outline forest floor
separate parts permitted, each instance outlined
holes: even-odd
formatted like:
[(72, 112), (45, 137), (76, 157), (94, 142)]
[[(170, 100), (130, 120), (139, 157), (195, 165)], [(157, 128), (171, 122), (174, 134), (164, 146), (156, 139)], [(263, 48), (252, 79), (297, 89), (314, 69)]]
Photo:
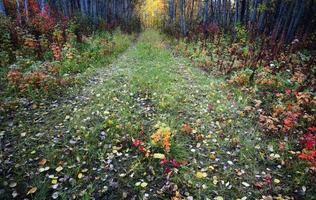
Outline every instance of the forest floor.
[(137, 41), (110, 65), (88, 73), (91, 78), (79, 91), (67, 91), (66, 97), (49, 103), (32, 103), (26, 101), (23, 106), (6, 117), (0, 128), (2, 152), (1, 157), (1, 180), (4, 184), (4, 188), (0, 189), (0, 195), (7, 198), (54, 199), (170, 199), (259, 199), (272, 199), (272, 196), (287, 200), (287, 196), (300, 195), (300, 191), (295, 185), (295, 180), (283, 168), (281, 161), (282, 153), (277, 148), (277, 142), (263, 139), (256, 122), (246, 116), (244, 111), (249, 100), (238, 89), (226, 87), (224, 80), (213, 77), (197, 68), (191, 67), (189, 60), (174, 54), (160, 34), (154, 31), (146, 31), (140, 35)]

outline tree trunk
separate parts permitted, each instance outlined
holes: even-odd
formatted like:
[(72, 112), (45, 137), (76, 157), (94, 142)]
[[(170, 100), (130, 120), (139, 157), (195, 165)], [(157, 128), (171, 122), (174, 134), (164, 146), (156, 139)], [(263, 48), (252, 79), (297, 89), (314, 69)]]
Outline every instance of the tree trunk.
[(232, 6), (231, 0), (228, 0), (227, 11), (228, 11), (227, 14), (227, 21), (226, 19), (227, 23), (228, 28), (231, 24), (231, 4)]
[(297, 1), (297, 6), (294, 10), (294, 11), (291, 24), (290, 24), (287, 35), (287, 41), (290, 42), (293, 38), (300, 20), (302, 14), (304, 10), (304, 1), (298, 0)]
[(245, 20), (246, 16), (245, 17), (246, 13), (246, 8), (247, 10), (246, 5), (246, 0), (241, 0), (240, 11), (240, 22), (243, 24), (245, 24)]
[(278, 10), (279, 10), (277, 15), (276, 17), (276, 21), (274, 26), (273, 33), (272, 35), (274, 39), (277, 39), (279, 36), (282, 26), (283, 23), (283, 26), (285, 22), (285, 18), (284, 14), (286, 11), (287, 5), (286, 7), (286, 2), (282, 0), (281, 1), (281, 3)]
[(190, 23), (189, 21), (190, 25), (190, 29), (192, 27), (193, 23), (194, 8), (195, 4), (195, 0), (192, 0), (191, 8), (190, 17)]
[(240, 1), (238, 0), (236, 0), (235, 5), (235, 24), (236, 24), (240, 22), (240, 11), (239, 13)]
[(186, 35), (186, 26), (185, 11), (185, 0), (180, 0), (180, 25), (181, 31), (183, 35)]
[[(267, 13), (266, 9), (264, 10), (262, 10), (260, 15), (259, 22), (259, 29), (261, 32), (264, 31), (265, 26), (264, 28), (265, 23), (266, 11)], [(267, 5), (267, 1), (269, 0), (263, 0), (262, 4), (266, 7)]]
[(258, 0), (253, 0), (253, 3), (251, 9), (250, 20), (253, 25), (256, 21), (257, 16), (257, 12)]
[(26, 20), (27, 22), (29, 17), (28, 4), (28, 0), (24, 0), (24, 12)]
[(45, 0), (40, 0), (39, 3), (40, 8), (42, 13), (44, 13), (45, 9)]
[(218, 17), (217, 18), (218, 24), (222, 24), (222, 4), (221, 0), (217, 0), (217, 8), (218, 16), (217, 14)]
[(0, 0), (0, 14), (2, 14), (6, 15), (5, 7), (3, 1), (4, 0)]
[(224, 27), (227, 27), (227, 0), (223, 0), (223, 23)]
[(204, 9), (203, 21), (204, 27), (208, 22), (209, 8), (209, 0), (206, 0), (205, 2)]
[(199, 1), (198, 8), (197, 20), (203, 20), (204, 9), (203, 2), (199, 0), (198, 3)]
[(16, 11), (17, 13), (16, 14), (18, 23), (21, 24), (21, 19), (20, 8), (20, 4), (19, 0), (16, 0)]

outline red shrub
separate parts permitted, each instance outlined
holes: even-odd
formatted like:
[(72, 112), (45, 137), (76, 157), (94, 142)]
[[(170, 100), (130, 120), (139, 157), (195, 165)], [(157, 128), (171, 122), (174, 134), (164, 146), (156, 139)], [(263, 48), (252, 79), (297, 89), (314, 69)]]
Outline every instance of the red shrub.
[(285, 116), (286, 116), (283, 120), (283, 130), (286, 131), (287, 131), (293, 128), (297, 122), (300, 115), (300, 113), (293, 112), (289, 111), (290, 112), (286, 112)]
[(213, 35), (217, 35), (220, 31), (220, 30), (219, 26), (215, 23), (212, 23), (208, 24), (206, 28), (207, 32)]
[(316, 131), (316, 127), (309, 127), (308, 129), (308, 133), (304, 135), (304, 136), (300, 138), (300, 143), (305, 146), (301, 154), (298, 156), (300, 159), (308, 161), (311, 167), (311, 169), (316, 170)]
[(304, 145), (304, 147), (308, 150), (312, 150), (316, 149), (316, 135), (312, 133), (309, 133), (305, 134), (302, 138), (301, 136), (300, 143)]
[(42, 33), (48, 33), (53, 30), (56, 24), (56, 23), (55, 19), (51, 16), (49, 15), (49, 11), (50, 9), (48, 5), (45, 5), (45, 8), (43, 12), (42, 13), (39, 7), (39, 6), (35, 0), (30, 0), (30, 8), (33, 15), (33, 16), (31, 19), (31, 25), (38, 31)]

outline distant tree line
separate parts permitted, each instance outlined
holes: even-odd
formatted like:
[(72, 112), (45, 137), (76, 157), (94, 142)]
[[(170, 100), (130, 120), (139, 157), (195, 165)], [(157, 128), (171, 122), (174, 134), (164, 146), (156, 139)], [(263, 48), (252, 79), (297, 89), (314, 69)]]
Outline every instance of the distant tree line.
[(269, 35), (278, 40), (283, 40), (289, 42), (297, 35), (302, 35), (307, 34), (316, 30), (316, 0), (166, 0), (168, 7), (168, 19), (165, 25), (168, 26), (178, 26), (180, 29), (182, 34), (187, 35), (197, 24), (203, 26), (204, 30), (209, 26), (217, 26), (227, 31), (234, 31), (235, 25), (242, 25), (248, 28), (253, 33), (260, 34), (264, 33)]
[[(270, 36), (275, 39), (290, 42), (297, 35), (303, 36), (316, 30), (316, 0), (164, 0), (167, 9), (166, 17), (164, 21), (165, 27), (178, 28), (183, 35), (187, 35), (194, 30), (198, 25), (201, 28), (215, 31), (219, 28), (228, 32), (234, 32), (236, 27), (240, 25), (245, 27), (252, 33), (256, 35), (263, 33)], [(95, 24), (102, 20), (108, 23), (119, 22), (128, 23), (137, 20), (136, 5), (144, 3), (146, 0), (0, 0), (0, 13), (21, 18), (27, 19), (30, 5), (36, 2), (40, 7), (43, 13), (49, 6), (49, 10), (61, 13), (65, 16), (69, 17), (80, 14), (78, 15), (89, 17)]]
[(27, 20), (28, 15), (30, 15), (30, 5), (36, 3), (40, 8), (42, 12), (49, 12), (53, 15), (54, 14), (61, 14), (67, 17), (71, 17), (80, 15), (89, 18), (93, 23), (97, 23), (102, 20), (108, 23), (128, 23), (136, 19), (137, 17), (134, 11), (135, 5), (135, 0), (0, 0), (0, 13), (11, 16), (15, 17), (19, 20)]

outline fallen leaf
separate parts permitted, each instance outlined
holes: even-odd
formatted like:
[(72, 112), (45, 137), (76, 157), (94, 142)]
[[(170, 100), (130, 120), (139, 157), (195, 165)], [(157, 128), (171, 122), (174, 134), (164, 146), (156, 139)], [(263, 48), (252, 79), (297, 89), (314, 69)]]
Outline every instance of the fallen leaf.
[(59, 193), (58, 192), (54, 192), (52, 195), (53, 200), (54, 199), (57, 199), (59, 195)]
[(159, 159), (165, 159), (165, 155), (160, 153), (155, 153), (153, 156), (154, 158)]
[(218, 196), (213, 199), (215, 200), (223, 200), (225, 199), (221, 196)]
[(274, 179), (274, 183), (276, 184), (280, 184), (278, 183), (282, 182), (278, 179)]
[(50, 168), (49, 167), (45, 167), (44, 169), (44, 167), (40, 167), (39, 169), (39, 173), (40, 172), (48, 171)]
[(210, 154), (209, 157), (211, 160), (215, 160), (216, 158), (215, 154)]
[(79, 178), (77, 179), (81, 179), (84, 175), (81, 173), (79, 173), (77, 177)]
[(144, 182), (142, 184), (141, 182), (141, 187), (145, 188), (148, 184), (149, 183)]
[(262, 182), (257, 182), (254, 184), (258, 189), (262, 189), (264, 185), (264, 183)]
[(189, 124), (184, 124), (182, 127), (182, 131), (187, 134), (191, 134), (193, 130), (190, 126)]
[(15, 191), (12, 192), (12, 197), (14, 198), (18, 196), (18, 193)]
[(55, 170), (58, 172), (62, 171), (63, 169), (63, 167), (62, 166), (58, 166)]
[(11, 182), (9, 185), (10, 188), (13, 188), (17, 186), (17, 183), (15, 182)]
[(242, 182), (242, 185), (246, 187), (249, 187), (251, 185), (246, 182)]
[(262, 101), (260, 100), (254, 100), (255, 104), (255, 107), (258, 108), (259, 108), (262, 103)]
[(233, 165), (235, 164), (231, 161), (227, 161), (227, 162), (229, 165)]
[(27, 195), (32, 194), (33, 194), (37, 191), (37, 187), (32, 187), (27, 193)]
[(197, 173), (196, 171), (196, 177), (200, 179), (207, 177), (207, 173), (206, 172), (202, 172), (198, 171)]
[(44, 166), (46, 164), (47, 160), (46, 159), (42, 159), (39, 163), (40, 166)]
[(84, 173), (88, 171), (89, 170), (86, 168), (81, 171)]
[(210, 165), (208, 168), (210, 171), (214, 171), (216, 169), (214, 167)]

